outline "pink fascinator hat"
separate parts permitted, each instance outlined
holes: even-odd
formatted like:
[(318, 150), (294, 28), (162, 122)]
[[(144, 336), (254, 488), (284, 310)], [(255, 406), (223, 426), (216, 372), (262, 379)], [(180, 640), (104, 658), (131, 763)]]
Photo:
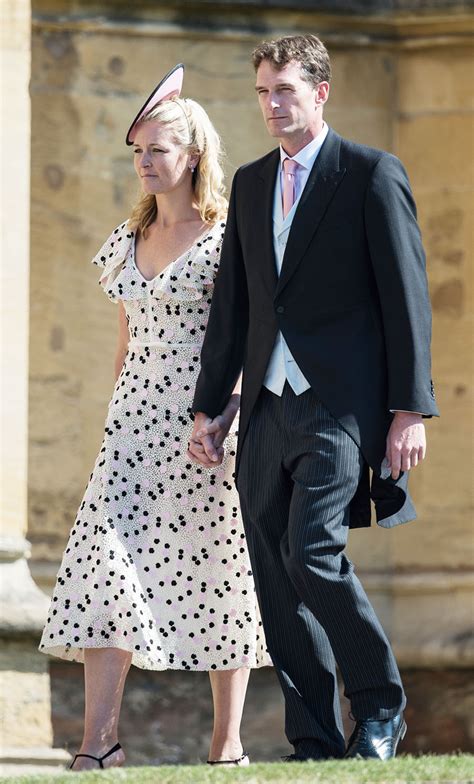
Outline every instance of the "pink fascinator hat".
[(184, 74), (184, 65), (180, 63), (168, 72), (153, 91), (139, 111), (133, 121), (127, 133), (126, 140), (126, 144), (129, 146), (133, 144), (136, 127), (142, 118), (160, 103), (180, 95), (182, 87)]

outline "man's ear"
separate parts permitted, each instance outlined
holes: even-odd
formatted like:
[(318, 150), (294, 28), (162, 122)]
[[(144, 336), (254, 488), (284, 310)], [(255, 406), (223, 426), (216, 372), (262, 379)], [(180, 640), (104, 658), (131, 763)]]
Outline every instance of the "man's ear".
[(323, 81), (318, 84), (316, 88), (315, 95), (315, 105), (318, 106), (324, 105), (327, 101), (329, 96), (330, 86), (328, 82)]

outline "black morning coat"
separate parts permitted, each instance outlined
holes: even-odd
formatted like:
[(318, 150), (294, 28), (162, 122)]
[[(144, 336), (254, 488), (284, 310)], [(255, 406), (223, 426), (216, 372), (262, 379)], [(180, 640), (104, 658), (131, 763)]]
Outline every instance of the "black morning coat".
[[(221, 259), (201, 359), (201, 368), (192, 408), (213, 417), (223, 411), (243, 367), (237, 474), (241, 449), (253, 407), (259, 394), (277, 334), (281, 330), (293, 356), (316, 395), (360, 447), (366, 462), (350, 511), (350, 527), (370, 526), (370, 496), (375, 503), (377, 523), (387, 528), (416, 517), (407, 488), (407, 473), (396, 481), (379, 477), (393, 410), (415, 411), (428, 416), (438, 415), (430, 369), (431, 314), (423, 250), (414, 201), (405, 169), (394, 155), (347, 141), (330, 128), (303, 192), (292, 223), (279, 279), (273, 249), (273, 195), (280, 159), (278, 148), (260, 159), (241, 167), (234, 177)], [(373, 471), (370, 489), (369, 465)]]

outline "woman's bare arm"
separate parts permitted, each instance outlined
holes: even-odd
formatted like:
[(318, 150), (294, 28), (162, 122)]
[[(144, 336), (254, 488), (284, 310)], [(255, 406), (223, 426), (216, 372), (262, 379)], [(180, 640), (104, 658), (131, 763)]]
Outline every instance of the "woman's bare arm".
[(118, 303), (119, 316), (118, 323), (118, 339), (114, 365), (115, 373), (115, 379), (117, 380), (122, 369), (126, 354), (127, 354), (129, 338), (129, 332), (126, 314), (123, 302)]

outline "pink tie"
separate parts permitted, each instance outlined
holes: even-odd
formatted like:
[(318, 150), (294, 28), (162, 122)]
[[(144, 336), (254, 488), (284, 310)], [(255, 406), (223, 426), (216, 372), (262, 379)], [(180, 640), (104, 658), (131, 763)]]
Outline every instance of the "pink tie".
[(296, 198), (295, 173), (299, 164), (294, 160), (286, 157), (283, 162), (283, 218), (286, 218), (294, 203)]

